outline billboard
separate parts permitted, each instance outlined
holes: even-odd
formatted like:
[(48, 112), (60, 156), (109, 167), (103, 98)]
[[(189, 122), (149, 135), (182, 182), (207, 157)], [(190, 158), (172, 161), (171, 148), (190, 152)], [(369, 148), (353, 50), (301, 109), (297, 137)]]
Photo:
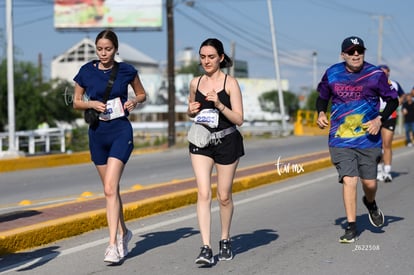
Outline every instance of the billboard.
[(162, 0), (54, 0), (54, 26), (56, 30), (74, 29), (115, 28), (119, 29), (156, 30), (161, 30), (162, 26)]

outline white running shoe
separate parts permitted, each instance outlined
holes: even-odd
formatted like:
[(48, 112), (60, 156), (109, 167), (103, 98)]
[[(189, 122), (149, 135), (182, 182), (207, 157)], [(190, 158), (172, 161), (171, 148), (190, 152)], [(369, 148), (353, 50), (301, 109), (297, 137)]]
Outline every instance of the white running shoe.
[(127, 233), (122, 238), (119, 234), (118, 237), (118, 249), (119, 257), (122, 258), (126, 257), (128, 254), (128, 244), (130, 240), (131, 240), (133, 235), (131, 231), (127, 229)]
[(117, 247), (114, 245), (109, 245), (106, 250), (105, 253), (104, 262), (113, 263), (119, 263), (121, 259), (119, 255)]
[(380, 181), (384, 181), (384, 175), (382, 171), (378, 171), (377, 174), (377, 180)]

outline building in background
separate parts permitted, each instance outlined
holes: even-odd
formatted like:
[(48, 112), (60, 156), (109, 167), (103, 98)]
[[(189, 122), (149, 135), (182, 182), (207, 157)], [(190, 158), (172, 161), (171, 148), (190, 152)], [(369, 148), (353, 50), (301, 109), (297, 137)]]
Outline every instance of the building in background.
[[(87, 62), (92, 60), (97, 59), (95, 45), (94, 41), (88, 38), (85, 38), (64, 53), (54, 58), (53, 59), (51, 65), (51, 79), (61, 79), (71, 82), (81, 66)], [(131, 64), (142, 74), (160, 74), (159, 65), (157, 61), (148, 56), (125, 43), (119, 43), (119, 55), (115, 56), (117, 61), (123, 61)]]
[[(120, 43), (118, 54), (115, 59), (120, 62), (124, 61), (134, 66), (138, 71), (148, 96), (147, 101), (137, 109), (132, 112), (130, 117), (132, 122), (164, 122), (168, 121), (168, 94), (167, 79), (165, 69), (161, 67), (159, 62), (129, 45), (124, 43)], [(242, 92), (244, 108), (245, 120), (249, 122), (268, 121), (277, 121), (281, 119), (280, 113), (263, 111), (259, 101), (259, 97), (262, 93), (278, 89), (276, 79), (252, 79), (248, 78), (248, 66), (247, 62), (241, 61), (235, 61), (234, 72), (237, 78)], [(96, 54), (94, 41), (88, 38), (84, 38), (65, 52), (52, 60), (51, 69), (51, 79), (56, 79), (65, 80), (72, 83), (73, 79), (80, 67), (87, 62), (97, 58)], [(176, 121), (180, 123), (188, 121), (187, 110), (187, 99), (189, 92), (189, 83), (193, 76), (192, 74), (178, 74), (175, 76), (176, 98)], [(198, 55), (194, 53), (193, 48), (186, 48), (177, 54), (177, 68), (190, 65), (194, 61), (198, 62)], [(282, 90), (286, 91), (289, 90), (289, 84), (287, 80), (282, 80)], [(131, 96), (135, 96), (131, 88)]]

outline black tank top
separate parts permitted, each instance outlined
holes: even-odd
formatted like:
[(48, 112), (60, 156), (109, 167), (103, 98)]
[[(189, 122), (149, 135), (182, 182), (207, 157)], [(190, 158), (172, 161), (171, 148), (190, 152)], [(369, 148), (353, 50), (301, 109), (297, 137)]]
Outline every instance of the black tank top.
[[(200, 81), (202, 77), (202, 75), (199, 79), (197, 86), (195, 98), (195, 101), (199, 102), (201, 106), (200, 105), (200, 110), (207, 109), (216, 109), (213, 102), (209, 101), (208, 102), (205, 98), (206, 96), (198, 89)], [(222, 130), (230, 127), (235, 126), (235, 124), (231, 122), (220, 112), (219, 113), (219, 120), (218, 127), (216, 128), (211, 128), (207, 126), (206, 127), (211, 131), (209, 132), (214, 132)], [(217, 93), (219, 99), (227, 108), (231, 109), (231, 107), (230, 96), (226, 93), (225, 88), (226, 81), (227, 77), (226, 73), (223, 88), (220, 92)]]

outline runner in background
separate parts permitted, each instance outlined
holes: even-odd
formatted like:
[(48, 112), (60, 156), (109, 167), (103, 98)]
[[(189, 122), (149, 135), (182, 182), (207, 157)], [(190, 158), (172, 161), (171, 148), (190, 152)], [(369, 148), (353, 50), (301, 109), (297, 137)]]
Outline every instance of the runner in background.
[[(377, 180), (381, 181), (390, 182), (392, 181), (391, 171), (392, 159), (392, 143), (396, 126), (398, 113), (395, 110), (388, 119), (384, 121), (381, 128), (382, 144), (382, 157), (381, 161), (378, 165)], [(402, 88), (399, 83), (395, 81), (390, 79), (390, 69), (387, 65), (383, 64), (378, 66), (381, 68), (387, 76), (392, 85), (398, 94), (399, 100), (399, 104), (402, 104), (404, 97), (404, 92)], [(386, 104), (381, 98), (380, 109), (381, 113), (384, 109)]]
[(405, 99), (403, 104), (402, 107), (402, 112), (404, 116), (404, 121), (406, 140), (406, 146), (408, 147), (412, 147), (413, 145), (412, 140), (412, 136), (414, 132), (414, 103), (413, 99), (414, 95), (414, 86), (411, 91), (411, 93), (405, 95)]

